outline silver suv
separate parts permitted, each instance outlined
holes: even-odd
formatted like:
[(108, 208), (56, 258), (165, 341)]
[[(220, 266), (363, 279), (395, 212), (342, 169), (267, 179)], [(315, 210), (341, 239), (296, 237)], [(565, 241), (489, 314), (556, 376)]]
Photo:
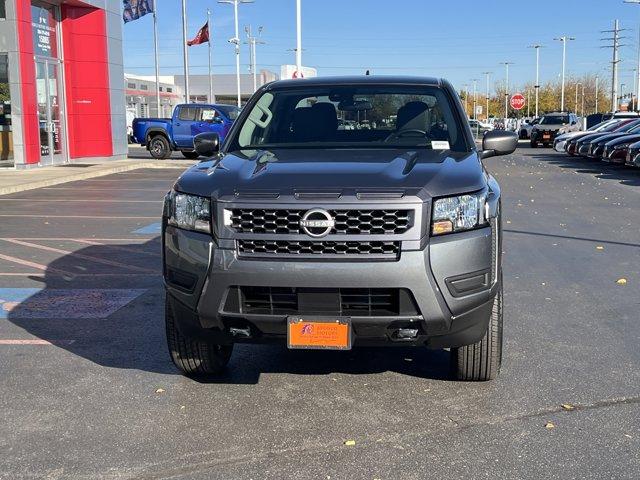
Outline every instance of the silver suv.
[(581, 130), (580, 120), (577, 115), (573, 113), (561, 112), (554, 112), (546, 114), (541, 118), (539, 123), (532, 128), (530, 144), (532, 148), (537, 148), (540, 143), (545, 147), (552, 145), (556, 136), (560, 134)]

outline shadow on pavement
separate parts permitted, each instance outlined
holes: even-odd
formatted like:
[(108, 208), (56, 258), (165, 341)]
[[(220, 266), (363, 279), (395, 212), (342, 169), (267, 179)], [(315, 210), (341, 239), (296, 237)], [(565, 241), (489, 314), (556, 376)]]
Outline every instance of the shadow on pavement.
[(591, 174), (603, 180), (618, 180), (621, 184), (633, 186), (640, 186), (640, 169), (616, 164), (611, 164), (594, 159), (579, 157), (573, 157), (568, 155), (558, 154), (526, 154), (530, 158), (546, 162), (564, 168), (573, 170), (582, 173)]
[[(161, 276), (160, 239), (156, 238), (146, 242), (112, 245), (92, 245), (51, 261), (43, 277), (30, 277), (41, 285), (31, 289), (8, 289), (24, 295), (21, 299), (0, 301), (0, 309), (4, 309), (9, 321), (37, 338), (51, 343), (77, 356), (104, 367), (136, 370), (166, 374), (180, 374), (169, 358), (164, 329), (164, 293)], [(289, 350), (283, 345), (236, 345), (229, 367), (221, 377), (196, 379), (203, 383), (257, 384), (261, 374), (326, 375), (333, 373), (368, 374), (391, 371), (411, 376), (449, 380), (449, 351), (404, 347), (378, 348), (358, 348), (345, 352), (331, 351)]]

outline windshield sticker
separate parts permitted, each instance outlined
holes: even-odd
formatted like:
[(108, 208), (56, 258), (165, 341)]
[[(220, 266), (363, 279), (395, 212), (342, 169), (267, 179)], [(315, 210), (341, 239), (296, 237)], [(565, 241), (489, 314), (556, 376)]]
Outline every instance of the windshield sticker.
[(450, 146), (448, 141), (439, 141), (435, 140), (431, 142), (432, 149), (437, 150), (449, 150)]

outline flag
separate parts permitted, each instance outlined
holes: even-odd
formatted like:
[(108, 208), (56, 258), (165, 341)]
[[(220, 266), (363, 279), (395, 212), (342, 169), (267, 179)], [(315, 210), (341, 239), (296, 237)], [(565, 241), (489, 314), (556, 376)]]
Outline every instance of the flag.
[(155, 10), (154, 0), (123, 0), (123, 17), (124, 23), (139, 19), (141, 17), (149, 13), (153, 13)]
[(193, 40), (187, 41), (187, 45), (190, 46), (196, 45), (209, 42), (209, 27), (207, 22), (197, 33)]

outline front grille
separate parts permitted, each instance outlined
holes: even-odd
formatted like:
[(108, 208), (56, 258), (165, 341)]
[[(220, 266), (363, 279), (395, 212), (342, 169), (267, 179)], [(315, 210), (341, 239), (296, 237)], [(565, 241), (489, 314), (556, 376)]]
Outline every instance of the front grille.
[(412, 295), (408, 290), (395, 288), (309, 288), (254, 286), (244, 286), (242, 287), (231, 287), (223, 310), (227, 313), (274, 315), (312, 314), (327, 314), (355, 316), (413, 316), (420, 315)]
[[(378, 210), (327, 210), (336, 223), (330, 234), (367, 234), (371, 235), (380, 234), (400, 234), (405, 232), (411, 227), (411, 210), (398, 210), (394, 209)], [(276, 234), (300, 234), (304, 233), (300, 226), (300, 220), (307, 210), (297, 209), (231, 209), (231, 229), (239, 233)]]
[(400, 242), (384, 241), (302, 241), (268, 240), (237, 240), (239, 255), (267, 255), (271, 254), (299, 256), (310, 255), (331, 255), (340, 256), (363, 255), (374, 255), (396, 257), (400, 248)]

